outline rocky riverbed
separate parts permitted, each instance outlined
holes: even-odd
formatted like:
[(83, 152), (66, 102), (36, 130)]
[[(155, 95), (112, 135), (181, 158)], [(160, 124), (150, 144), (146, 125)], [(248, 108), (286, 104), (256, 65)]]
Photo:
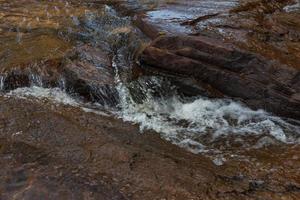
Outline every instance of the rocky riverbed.
[(97, 0), (11, 1), (0, 0), (0, 199), (184, 199), (300, 199), (300, 96), (299, 1), (234, 0), (227, 1), (215, 0)]

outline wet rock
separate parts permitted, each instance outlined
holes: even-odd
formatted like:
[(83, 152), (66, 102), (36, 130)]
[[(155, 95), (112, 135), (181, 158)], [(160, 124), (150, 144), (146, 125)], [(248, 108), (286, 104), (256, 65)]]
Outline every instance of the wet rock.
[(50, 35), (41, 35), (33, 36), (29, 35), (25, 35), (21, 43), (9, 40), (7, 41), (2, 40), (5, 44), (0, 48), (0, 52), (2, 56), (2, 61), (0, 65), (0, 75), (3, 79), (2, 90), (9, 90), (14, 89), (18, 87), (30, 86), (32, 84), (42, 85), (44, 83), (47, 85), (54, 85), (56, 77), (58, 76), (59, 68), (62, 62), (62, 59), (65, 54), (71, 47), (68, 43), (54, 36)]
[[(140, 134), (138, 127), (114, 118), (85, 112), (79, 108), (51, 103), (47, 100), (23, 99), (0, 97), (0, 199), (158, 199), (276, 199), (299, 199), (299, 145), (290, 146), (286, 145), (249, 150), (242, 148), (234, 148), (229, 157), (238, 152), (245, 155), (245, 159), (231, 160), (227, 158), (221, 166), (215, 166), (210, 159), (202, 155), (194, 155), (163, 140), (158, 135), (151, 132)], [(116, 101), (112, 87), (114, 83), (111, 55), (98, 45), (99, 39), (104, 36), (103, 26), (113, 34), (109, 36), (113, 52), (120, 53), (120, 46), (128, 50), (126, 42), (132, 44), (131, 40), (126, 40), (131, 33), (130, 29), (118, 25), (127, 26), (129, 21), (125, 20), (111, 26), (111, 17), (101, 19), (95, 16), (93, 10), (106, 3), (124, 8), (129, 5), (124, 11), (146, 21), (145, 28), (153, 25), (154, 29), (145, 34), (153, 38), (167, 33), (176, 34), (198, 33), (197, 27), (207, 27), (210, 22), (224, 17), (231, 4), (224, 9), (227, 2), (231, 1), (196, 0), (183, 2), (178, 0), (140, 1), (26, 1), (26, 7), (18, 1), (1, 1), (0, 20), (1, 41), (16, 41), (18, 46), (8, 42), (0, 52), (9, 60), (2, 60), (8, 67), (0, 67), (6, 71), (0, 79), (0, 86), (5, 86), (7, 90), (25, 86), (41, 84), (46, 87), (60, 87), (73, 94), (77, 94), (86, 100), (99, 102)], [(187, 96), (212, 90), (220, 94), (224, 93), (235, 97), (241, 94), (249, 104), (254, 97), (260, 99), (262, 85), (271, 91), (268, 100), (276, 102), (271, 105), (277, 105), (277, 96), (285, 101), (285, 97), (296, 102), (298, 107), (299, 91), (294, 92), (299, 86), (299, 73), (286, 67), (286, 71), (257, 56), (206, 38), (197, 39), (188, 37), (186, 39), (165, 37), (154, 45), (146, 49), (143, 55), (146, 63), (155, 68), (159, 67), (168, 73), (174, 69), (180, 75), (195, 76), (193, 82), (186, 82), (174, 76), (171, 82), (163, 87), (163, 93), (171, 92), (169, 85), (178, 85), (182, 93)], [(71, 47), (75, 45), (69, 36), (84, 20), (90, 32), (77, 34), (97, 42), (92, 45), (77, 45), (70, 54)], [(274, 27), (273, 32), (279, 33), (276, 42), (281, 34), (297, 40), (297, 35), (293, 28), (289, 35), (284, 28)], [(269, 24), (286, 21), (292, 27), (298, 19), (269, 20)], [(127, 55), (118, 63), (127, 64), (133, 58)], [(33, 43), (34, 54), (24, 52), (30, 47)], [(12, 47), (16, 53), (6, 52), (7, 47)], [(265, 34), (259, 34), (263, 40), (268, 40)], [(290, 107), (296, 115), (297, 107)], [(19, 46), (23, 49), (18, 57)], [(281, 10), (276, 8), (276, 12), (267, 14), (274, 14)], [(21, 47), (26, 43), (26, 48)], [(286, 102), (281, 103), (286, 107)], [(17, 63), (12, 62), (16, 58)]]
[(240, 98), (250, 106), (254, 108), (262, 108), (279, 115), (293, 118), (300, 119), (300, 114), (298, 108), (300, 105), (300, 101), (296, 98), (299, 92), (299, 87), (296, 86), (299, 84), (299, 70), (268, 60), (258, 55), (241, 50), (231, 45), (209, 38), (201, 36), (166, 36), (156, 39), (150, 46), (145, 49), (140, 58), (142, 65), (149, 66), (176, 74), (195, 77), (196, 79), (208, 84), (224, 94), (236, 98)]
[[(1, 89), (5, 91), (9, 91), (21, 87), (37, 86), (46, 87), (59, 87), (62, 89), (67, 91), (72, 94), (77, 94), (86, 100), (90, 101), (97, 102), (103, 105), (116, 105), (118, 98), (116, 89), (114, 87), (114, 72), (109, 55), (109, 53), (105, 52), (98, 48), (87, 45), (81, 45), (73, 49), (66, 51), (61, 55), (56, 57), (44, 58), (41, 56), (42, 61), (37, 61), (34, 58), (28, 57), (28, 63), (16, 64), (10, 64), (1, 68), (2, 73), (1, 74), (3, 85)], [(40, 42), (44, 44), (44, 40)]]
[(118, 94), (115, 88), (114, 77), (114, 71), (109, 54), (98, 48), (92, 47), (88, 45), (84, 45), (75, 49), (72, 53), (70, 57), (76, 57), (76, 59), (69, 59), (65, 65), (62, 70), (62, 77), (64, 78), (66, 90), (72, 93), (76, 93), (83, 97), (87, 100), (100, 103), (100, 104), (105, 105), (112, 106), (118, 104)]
[[(183, 43), (178, 45), (176, 41), (166, 36), (168, 45), (164, 44), (164, 38), (156, 45), (151, 46), (159, 49), (147, 49), (143, 52), (152, 52), (163, 64), (153, 63), (148, 59), (149, 65), (153, 64), (163, 69), (162, 65), (174, 65), (175, 70), (169, 70), (179, 74), (194, 75), (195, 67), (200, 64), (193, 61), (206, 62), (213, 66), (221, 67), (225, 70), (221, 73), (214, 71), (215, 76), (204, 82), (208, 84), (223, 76), (224, 82), (217, 83), (213, 87), (226, 95), (244, 99), (246, 103), (254, 108), (264, 108), (279, 115), (297, 118), (299, 119), (299, 112), (295, 111), (299, 105), (298, 96), (298, 91), (299, 78), (297, 69), (299, 68), (299, 25), (298, 20), (299, 10), (295, 1), (257, 1), (251, 0), (247, 1), (235, 1), (225, 2), (205, 1), (173, 2), (162, 1), (146, 4), (146, 7), (137, 9), (135, 20), (135, 25), (141, 29), (147, 36), (153, 39), (163, 35), (185, 36), (190, 35), (206, 35), (217, 45), (210, 46), (207, 37), (204, 46), (195, 47), (187, 37)], [(247, 51), (241, 54), (236, 52), (231, 55), (225, 52), (232, 50), (225, 49), (224, 55), (220, 56), (220, 49), (216, 46), (223, 41), (231, 43)], [(198, 80), (202, 80), (213, 74), (207, 71), (205, 75), (199, 76)], [(255, 85), (250, 84), (244, 78), (245, 73), (251, 80)], [(248, 67), (251, 65), (266, 66), (259, 68)], [(166, 49), (166, 45), (169, 52), (159, 52), (160, 49)], [(165, 54), (170, 61), (163, 62)], [(261, 55), (266, 58), (255, 59)], [(210, 50), (205, 50), (207, 43)], [(184, 9), (188, 6), (194, 9)], [(271, 64), (274, 60), (278, 64)], [(284, 108), (277, 108), (280, 104)], [(288, 69), (288, 66), (297, 70)], [(248, 86), (249, 89), (242, 89)], [(185, 71), (185, 66), (189, 66)], [(229, 88), (234, 88), (231, 92)], [(199, 12), (190, 12), (195, 10)]]
[(192, 25), (200, 21), (205, 21), (216, 16), (225, 12), (231, 9), (237, 2), (236, 0), (226, 1), (204, 0), (192, 0), (183, 2), (179, 0), (167, 1), (162, 0), (158, 1), (149, 2), (148, 4), (144, 3), (144, 7), (140, 6), (134, 19), (135, 24), (144, 34), (153, 39), (161, 35), (166, 34), (174, 34), (178, 35), (179, 34), (183, 35), (195, 33), (194, 29)]
[[(297, 1), (291, 0), (284, 1), (278, 0), (271, 1), (259, 0), (249, 0), (245, 1), (241, 1), (228, 11), (210, 19), (205, 20), (191, 26), (195, 29), (194, 34), (201, 35), (228, 41), (237, 45), (241, 48), (264, 56), (268, 59), (275, 60), (295, 68), (299, 68), (299, 9)], [(294, 9), (289, 9), (290, 6)]]
[[(0, 70), (0, 90), (6, 92), (21, 87), (37, 86), (44, 87), (59, 87), (74, 95), (78, 95), (85, 100), (90, 101), (97, 102), (103, 105), (116, 105), (118, 96), (114, 86), (114, 74), (111, 62), (110, 52), (101, 49), (109, 48), (103, 44), (106, 41), (100, 41), (98, 46), (95, 42), (90, 42), (88, 46), (80, 42), (93, 39), (95, 30), (94, 29), (100, 30), (97, 24), (90, 23), (93, 17), (98, 16), (105, 25), (106, 29), (111, 26), (105, 20), (101, 14), (104, 9), (104, 4), (98, 5), (93, 8), (87, 8), (89, 3), (77, 2), (73, 1), (67, 2), (62, 1), (44, 2), (29, 1), (26, 8), (20, 6), (19, 1), (3, 1), (4, 9), (0, 10), (1, 21), (0, 32), (0, 55), (1, 59)], [(100, 34), (104, 34), (107, 30), (103, 30)], [(85, 40), (79, 37), (82, 35), (85, 37)], [(115, 19), (110, 19), (112, 23)]]
[(1, 90), (5, 91), (9, 91), (21, 87), (28, 87), (34, 85), (39, 86), (52, 87), (56, 87), (60, 80), (60, 68), (63, 61), (58, 58), (58, 59), (39, 61), (41, 62), (32, 63), (22, 66), (14, 67), (8, 70), (5, 70), (1, 75), (3, 83)]

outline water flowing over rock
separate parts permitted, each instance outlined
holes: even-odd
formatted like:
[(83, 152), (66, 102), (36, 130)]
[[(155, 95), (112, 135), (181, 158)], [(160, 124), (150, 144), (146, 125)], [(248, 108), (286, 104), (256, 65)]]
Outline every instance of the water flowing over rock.
[(117, 104), (118, 100), (118, 95), (116, 90), (114, 86), (114, 71), (112, 66), (112, 62), (108, 54), (96, 48), (88, 46), (83, 46), (75, 49), (71, 56), (76, 56), (79, 58), (74, 61), (69, 60), (65, 65), (62, 70), (61, 74), (65, 85), (65, 89), (71, 93), (76, 93), (90, 101), (99, 103), (103, 105), (107, 104), (113, 106)]
[(72, 94), (77, 94), (90, 101), (96, 101), (101, 104), (116, 105), (118, 96), (116, 91), (114, 88), (114, 72), (111, 61), (108, 54), (96, 48), (87, 45), (83, 46), (80, 46), (65, 54), (65, 57), (30, 63), (22, 66), (18, 65), (13, 65), (13, 67), (4, 69), (1, 75), (3, 78), (3, 83), (2, 90), (7, 91), (22, 87), (36, 86), (47, 87), (58, 87)]
[(207, 26), (210, 19), (214, 20), (216, 16), (222, 17), (226, 16), (226, 11), (228, 12), (230, 9), (237, 5), (238, 1), (236, 0), (221, 1), (217, 0), (192, 0), (186, 1), (175, 0), (171, 1), (153, 1), (156, 2), (147, 6), (149, 7), (144, 8), (144, 12), (139, 12), (134, 19), (136, 26), (140, 28), (147, 36), (153, 39), (160, 35), (169, 34), (182, 35), (191, 34), (195, 33), (194, 29), (192, 25), (197, 24), (197, 22), (204, 22), (203, 26)]
[(297, 119), (300, 119), (300, 109), (299, 111), (300, 101), (299, 97), (300, 91), (300, 87), (299, 70), (272, 61), (268, 61), (260, 56), (240, 50), (230, 45), (202, 36), (187, 36), (183, 37), (177, 36), (169, 37), (165, 36), (157, 39), (148, 47), (144, 51), (140, 59), (142, 65), (148, 65), (153, 68), (165, 70), (180, 75), (192, 76), (210, 85), (226, 95), (231, 97), (240, 98), (250, 106), (254, 108), (263, 108), (276, 114)]
[(84, 200), (88, 199), (145, 200), (161, 199), (198, 200), (247, 200), (262, 199), (267, 200), (300, 199), (300, 146), (300, 111), (299, 2), (291, 0), (88, 0), (0, 0), (0, 200), (23, 199), (27, 200), (56, 199)]

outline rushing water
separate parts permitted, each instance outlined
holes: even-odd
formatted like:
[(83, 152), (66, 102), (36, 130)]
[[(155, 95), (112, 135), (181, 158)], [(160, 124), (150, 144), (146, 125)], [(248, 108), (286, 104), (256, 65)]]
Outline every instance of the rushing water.
[[(162, 97), (158, 98), (146, 92), (147, 98), (141, 103), (136, 103), (131, 97), (127, 87), (123, 85), (119, 85), (119, 93), (121, 97), (120, 107), (121, 107), (120, 115), (122, 119), (140, 124), (141, 131), (149, 129), (152, 129), (162, 134), (162, 137), (180, 146), (187, 148), (193, 152), (197, 153), (203, 151), (209, 150), (214, 141), (219, 138), (233, 137), (236, 142), (241, 142), (243, 136), (267, 136), (283, 143), (293, 143), (298, 140), (300, 128), (287, 123), (278, 117), (272, 116), (262, 110), (255, 111), (239, 103), (226, 99), (209, 99), (201, 96), (192, 100), (185, 100), (176, 95), (169, 97)], [(250, 143), (246, 140), (242, 142), (244, 147), (249, 147)], [(160, 81), (156, 81), (159, 86)]]
[[(145, 82), (141, 82), (143, 91), (145, 96), (143, 101), (137, 103), (131, 93), (131, 88), (120, 82), (117, 86), (120, 98), (118, 109), (112, 108), (105, 108), (98, 104), (85, 103), (75, 99), (58, 88), (43, 88), (35, 86), (28, 88), (19, 88), (6, 94), (6, 96), (29, 97), (34, 97), (41, 100), (46, 99), (58, 103), (79, 107), (88, 112), (92, 112), (119, 117), (125, 121), (131, 122), (139, 124), (141, 132), (148, 130), (153, 130), (160, 133), (161, 137), (194, 153), (209, 152), (218, 152), (222, 149), (224, 150), (238, 144), (243, 148), (259, 148), (269, 144), (284, 143), (291, 144), (299, 142), (299, 127), (293, 125), (286, 122), (280, 118), (271, 115), (262, 110), (254, 111), (239, 103), (226, 99), (208, 99), (204, 97), (199, 97), (192, 100), (185, 100), (175, 94), (169, 97), (162, 96), (158, 97), (153, 95)], [(161, 83), (158, 77), (151, 77), (152, 83), (159, 87)]]
[[(46, 99), (59, 103), (80, 107), (87, 112), (95, 112), (99, 114), (108, 114), (139, 125), (141, 132), (148, 130), (155, 130), (161, 137), (194, 153), (209, 152), (219, 152), (235, 146), (242, 148), (259, 148), (265, 145), (280, 143), (298, 143), (300, 136), (300, 127), (286, 122), (280, 118), (269, 114), (262, 110), (255, 111), (240, 103), (227, 99), (210, 99), (203, 96), (199, 96), (192, 98), (185, 98), (178, 94), (176, 88), (168, 78), (160, 76), (146, 76), (131, 80), (135, 52), (138, 50), (144, 39), (131, 25), (130, 18), (118, 16), (111, 7), (105, 6), (98, 10), (93, 10), (86, 7), (78, 8), (74, 5), (60, 1), (51, 4), (39, 3), (35, 6), (36, 24), (28, 22), (26, 15), (19, 25), (12, 19), (10, 26), (17, 25), (17, 31), (12, 34), (17, 43), (23, 43), (27, 36), (27, 32), (23, 33), (23, 38), (20, 30), (27, 26), (27, 29), (38, 28), (46, 23), (48, 31), (55, 29), (55, 36), (71, 44), (86, 43), (96, 47), (107, 50), (113, 56), (114, 78), (114, 86), (118, 93), (119, 99), (118, 105), (109, 107), (95, 103), (87, 103), (80, 100), (72, 93), (66, 93), (66, 83), (64, 77), (60, 77), (58, 87), (45, 87), (40, 75), (33, 73), (29, 75), (31, 87), (23, 87), (7, 92), (6, 96), (29, 97), (34, 97), (41, 100)], [(4, 90), (5, 76), (0, 74), (0, 89)], [(9, 32), (5, 32), (2, 36), (11, 37)], [(102, 94), (103, 88), (96, 88)], [(60, 17), (67, 17), (61, 21)], [(93, 63), (100, 66), (102, 63)], [(43, 13), (37, 12), (44, 9)], [(59, 54), (55, 49), (55, 55)], [(221, 160), (216, 160), (217, 164)], [(57, 49), (62, 47), (58, 45)]]

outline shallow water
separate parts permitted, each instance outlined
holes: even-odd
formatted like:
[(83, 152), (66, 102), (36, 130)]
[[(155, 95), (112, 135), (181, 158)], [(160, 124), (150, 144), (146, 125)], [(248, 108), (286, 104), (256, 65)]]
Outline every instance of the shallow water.
[[(141, 133), (146, 130), (155, 130), (161, 137), (194, 153), (221, 153), (234, 148), (235, 153), (237, 149), (252, 148), (260, 148), (266, 145), (283, 144), (294, 144), (300, 142), (300, 128), (262, 110), (254, 111), (238, 102), (227, 99), (211, 99), (201, 96), (190, 98), (186, 98), (179, 95), (176, 88), (167, 78), (160, 76), (146, 76), (133, 80), (134, 55), (146, 39), (132, 26), (130, 17), (119, 17), (113, 8), (106, 5), (101, 5), (96, 9), (88, 4), (60, 1), (31, 1), (27, 2), (25, 7), (20, 6), (20, 1), (0, 1), (2, 5), (0, 19), (1, 23), (0, 32), (0, 52), (2, 63), (2, 69), (8, 69), (30, 62), (37, 63), (44, 59), (66, 57), (68, 50), (83, 44), (87, 44), (97, 49), (103, 49), (112, 57), (114, 74), (112, 78), (119, 97), (119, 101), (116, 106), (110, 106), (111, 102), (103, 103), (81, 101), (79, 95), (66, 90), (64, 77), (60, 77), (58, 87), (45, 86), (41, 77), (35, 74), (30, 74), (31, 87), (21, 87), (11, 91), (7, 91), (6, 96), (11, 96), (23, 98), (36, 98), (42, 101), (46, 99), (57, 103), (80, 107), (86, 111), (112, 115), (139, 125)], [(85, 59), (101, 68), (101, 63), (97, 63), (93, 58), (81, 51), (81, 55)], [(6, 71), (0, 75), (0, 89), (5, 88)], [(217, 165), (223, 162), (221, 157), (216, 157), (214, 161)], [(157, 11), (152, 11), (153, 17), (162, 14)], [(168, 18), (170, 13), (164, 12), (163, 16)], [(102, 88), (93, 88), (102, 94)], [(110, 99), (103, 98), (105, 102)]]

